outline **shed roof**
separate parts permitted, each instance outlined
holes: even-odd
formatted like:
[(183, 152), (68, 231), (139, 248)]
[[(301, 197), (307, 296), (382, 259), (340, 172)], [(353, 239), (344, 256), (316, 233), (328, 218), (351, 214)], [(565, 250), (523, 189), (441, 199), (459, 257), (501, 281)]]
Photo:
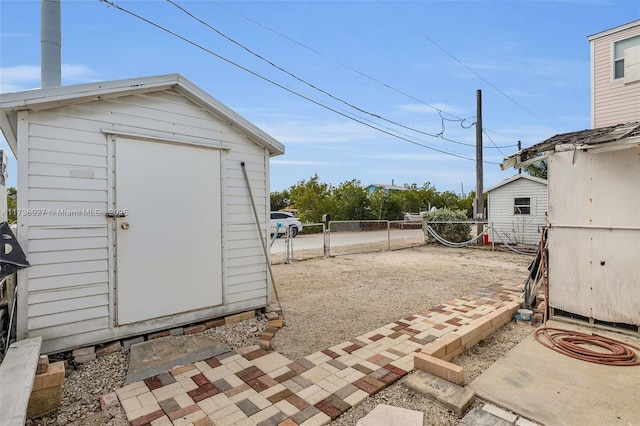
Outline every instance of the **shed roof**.
[(103, 99), (170, 90), (174, 90), (201, 107), (226, 120), (257, 144), (267, 149), (271, 156), (284, 154), (284, 145), (242, 117), (179, 74), (168, 74), (147, 77), (55, 87), (0, 94), (0, 127), (15, 155), (17, 151), (17, 112), (25, 110), (38, 111)]
[(500, 165), (503, 170), (510, 167), (521, 168), (533, 163), (544, 160), (552, 152), (579, 150), (597, 153), (636, 147), (640, 147), (640, 120), (611, 126), (566, 133), (556, 135), (544, 141), (506, 157)]
[(540, 178), (524, 174), (518, 174), (504, 180), (493, 186), (485, 190), (484, 192), (487, 193), (504, 186), (509, 184), (515, 181), (523, 179), (527, 180), (541, 184), (547, 185), (547, 180)]

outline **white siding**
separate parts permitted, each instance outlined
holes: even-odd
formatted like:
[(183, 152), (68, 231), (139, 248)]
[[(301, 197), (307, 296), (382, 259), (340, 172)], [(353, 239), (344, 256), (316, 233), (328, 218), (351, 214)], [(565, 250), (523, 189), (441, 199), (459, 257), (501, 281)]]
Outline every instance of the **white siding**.
[(577, 151), (575, 159), (573, 152), (555, 153), (550, 157), (549, 168), (550, 183), (549, 194), (551, 227), (548, 234), (549, 250), (549, 299), (551, 307), (597, 320), (618, 323), (640, 325), (640, 223), (640, 147), (611, 152), (595, 154)]
[(593, 119), (592, 127), (596, 128), (609, 126), (621, 123), (640, 120), (640, 81), (626, 84), (623, 78), (614, 80), (613, 75), (613, 43), (640, 34), (640, 25), (607, 35), (592, 40), (592, 70), (593, 90), (592, 97)]
[[(21, 273), (21, 281), (28, 280), (27, 293), (21, 295), (18, 331), (20, 337), (39, 335), (43, 336), (43, 352), (53, 352), (136, 334), (266, 305), (269, 299), (267, 268), (240, 163), (245, 162), (264, 230), (267, 223), (268, 201), (268, 152), (231, 126), (223, 122), (176, 92), (166, 91), (97, 101), (19, 115), (27, 118), (19, 137), (21, 175), (18, 181), (20, 198), (29, 202), (20, 206), (38, 214), (19, 217), (19, 231), (23, 236), (22, 243), (32, 267)], [(110, 190), (108, 138), (101, 129), (215, 146), (226, 148), (222, 169), (223, 239), (223, 306), (118, 328), (113, 327), (113, 291), (109, 244), (111, 231), (103, 215), (71, 215), (63, 213), (85, 209), (108, 210)]]
[[(520, 178), (494, 189), (488, 193), (488, 204), (487, 213), (488, 221), (493, 227), (495, 233), (489, 233), (489, 240), (496, 243), (505, 242), (511, 244), (518, 244), (537, 245), (541, 239), (537, 229), (546, 223), (545, 214), (547, 210), (548, 202), (547, 185), (542, 183), (532, 181), (525, 178)], [(530, 198), (530, 215), (514, 215), (514, 198)]]

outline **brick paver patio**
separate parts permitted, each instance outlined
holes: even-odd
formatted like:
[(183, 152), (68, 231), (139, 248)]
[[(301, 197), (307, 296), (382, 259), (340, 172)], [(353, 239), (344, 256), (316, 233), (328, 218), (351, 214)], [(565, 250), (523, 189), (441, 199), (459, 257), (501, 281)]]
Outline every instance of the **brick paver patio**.
[(415, 352), (423, 352), (449, 361), (512, 319), (519, 305), (517, 301), (522, 292), (522, 284), (503, 282), (481, 290), (476, 294), (459, 298), (391, 323), (358, 337), (294, 361), (276, 352), (268, 352), (255, 345), (191, 364), (177, 367), (168, 372), (119, 388), (116, 393), (131, 425), (221, 426), (232, 425), (281, 425), (285, 426), (326, 424), (365, 399), (385, 388), (413, 370)]

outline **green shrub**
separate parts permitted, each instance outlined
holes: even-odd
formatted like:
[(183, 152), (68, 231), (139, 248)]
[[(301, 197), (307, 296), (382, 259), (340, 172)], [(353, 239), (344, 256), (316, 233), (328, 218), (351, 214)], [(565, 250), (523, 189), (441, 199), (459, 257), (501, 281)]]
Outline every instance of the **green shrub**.
[[(446, 240), (453, 242), (464, 242), (469, 240), (472, 238), (470, 234), (471, 226), (469, 223), (459, 223), (467, 221), (467, 217), (465, 211), (455, 210), (450, 210), (445, 208), (430, 212), (425, 213), (423, 217), (427, 223), (438, 235)], [(432, 240), (432, 236), (428, 235), (428, 240)], [(447, 223), (430, 223), (432, 222), (449, 222)]]

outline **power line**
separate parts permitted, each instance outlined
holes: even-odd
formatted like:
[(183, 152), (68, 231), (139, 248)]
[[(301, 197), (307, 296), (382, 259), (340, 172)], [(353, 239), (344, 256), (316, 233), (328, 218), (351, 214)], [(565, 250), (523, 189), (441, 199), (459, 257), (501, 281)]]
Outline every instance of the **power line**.
[[(424, 146), (425, 142), (415, 138), (414, 136), (408, 134), (376, 122), (368, 118), (360, 116), (352, 112), (348, 112), (340, 107), (332, 107), (337, 110), (342, 111), (344, 114), (357, 117), (358, 119), (366, 122), (371, 123), (371, 128), (373, 126), (374, 129), (379, 130), (378, 127), (386, 130), (390, 132), (394, 132), (393, 136), (416, 145), (430, 149), (433, 149), (429, 146), (425, 145)], [(447, 151), (448, 154), (456, 156), (456, 157), (470, 160), (474, 159), (465, 155), (454, 151)], [(492, 164), (501, 164), (499, 163), (489, 163)], [(383, 133), (390, 134), (385, 132)]]
[(460, 118), (455, 115), (428, 103), (412, 95), (394, 87), (353, 67), (329, 56), (292, 38), (273, 29), (238, 12), (225, 6), (214, 0), (208, 0), (213, 4), (226, 10), (273, 33), (294, 43), (320, 56), (354, 72), (376, 83), (383, 85), (383, 86), (431, 108), (439, 113), (443, 112), (455, 118)]
[[(234, 10), (220, 4), (214, 0), (208, 0), (212, 3), (236, 15), (277, 35), (298, 45), (320, 56), (352, 71), (370, 80), (433, 109), (439, 114), (442, 120), (453, 121), (462, 121), (463, 124), (466, 120), (442, 109), (436, 107), (412, 95), (394, 87), (359, 70), (349, 65), (335, 59), (290, 37), (275, 30)], [(444, 138), (444, 130), (435, 134), (430, 134), (401, 125), (399, 126), (407, 128), (429, 136), (441, 138), (450, 142), (472, 147), (476, 144), (468, 144)], [(451, 120), (442, 116), (442, 112), (455, 118), (457, 120)], [(501, 146), (501, 148), (508, 148), (518, 146), (515, 144)], [(212, 28), (212, 29), (226, 38), (228, 38), (217, 30)], [(462, 128), (467, 129), (472, 126), (466, 127), (461, 124)], [(174, 3), (170, 0), (166, 0), (172, 3)], [(237, 44), (235, 41), (231, 41)]]
[(518, 102), (474, 70), (432, 39), (419, 29), (405, 19), (385, 4), (382, 0), (378, 0), (378, 2), (400, 20), (415, 31), (434, 45), (469, 71), (471, 72), (487, 84), (512, 102), (535, 118), (542, 121), (538, 116)]
[[(462, 129), (468, 129), (476, 125), (476, 121), (467, 126), (464, 125), (464, 122), (468, 119), (455, 119), (457, 120), (450, 119), (443, 117), (441, 113), (439, 113), (441, 120), (441, 130), (438, 134), (438, 135), (442, 135), (446, 131), (446, 127), (445, 123), (446, 121), (453, 122), (459, 122)], [(466, 144), (469, 146), (475, 146), (475, 144)]]
[(327, 91), (306, 80), (278, 65), (222, 32), (205, 21), (199, 18), (172, 0), (165, 0), (193, 19), (215, 32), (222, 37), (241, 48), (247, 52), (300, 82), (325, 95), (358, 111), (402, 128), (431, 137), (439, 138), (452, 143), (469, 146), (475, 146), (444, 137), (443, 132), (436, 134), (429, 133), (403, 124), (385, 117), (379, 114), (370, 112)]
[[(220, 59), (284, 90), (310, 102), (344, 117), (387, 135), (413, 144), (431, 150), (447, 155), (468, 160), (475, 161), (473, 158), (436, 148), (396, 134), (372, 124), (369, 124), (362, 120), (340, 111), (332, 107), (315, 100), (308, 96), (295, 91), (240, 64), (222, 56), (203, 46), (178, 34), (171, 30), (120, 6), (112, 1), (108, 0), (98, 0), (113, 7), (163, 31), (195, 47)], [(491, 164), (500, 164), (498, 163), (487, 162)]]
[[(489, 129), (485, 127), (483, 130), (493, 133), (506, 139), (511, 139), (511, 138), (494, 130)], [(512, 147), (516, 146), (517, 148), (517, 144), (513, 144), (513, 145), (504, 146), (500, 146), (503, 148), (508, 147)]]
[(504, 157), (508, 156), (494, 143), (494, 142), (487, 132), (483, 130), (483, 132), (494, 146), (503, 156)]

